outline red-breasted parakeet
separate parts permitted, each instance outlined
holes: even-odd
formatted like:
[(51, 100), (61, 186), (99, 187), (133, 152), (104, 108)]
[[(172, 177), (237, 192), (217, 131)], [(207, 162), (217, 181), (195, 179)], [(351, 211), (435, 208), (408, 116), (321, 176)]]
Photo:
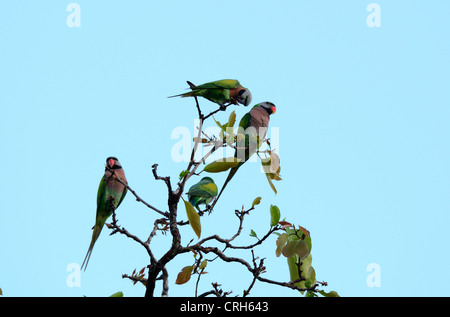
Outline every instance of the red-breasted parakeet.
[(242, 104), (247, 107), (251, 102), (252, 96), (249, 90), (241, 85), (238, 80), (229, 79), (225, 79), (207, 83), (200, 85), (195, 85), (188, 81), (191, 91), (189, 92), (169, 97), (175, 97), (179, 96), (184, 97), (191, 97), (195, 96), (199, 97), (203, 97), (213, 102), (218, 104), (222, 107), (228, 104)]
[(270, 102), (262, 102), (252, 107), (252, 109), (248, 113), (244, 115), (240, 121), (237, 134), (235, 157), (239, 159), (240, 163), (236, 166), (230, 169), (228, 176), (223, 185), (219, 194), (212, 207), (215, 205), (226, 186), (236, 173), (239, 168), (257, 151), (265, 138), (267, 131), (271, 114), (276, 113), (276, 106)]
[[(93, 228), (92, 239), (88, 251), (81, 267), (86, 269), (88, 263), (95, 243), (99, 236), (106, 221), (111, 215), (113, 211), (117, 209), (123, 200), (127, 192), (127, 188), (117, 180), (109, 169), (105, 167), (105, 171), (99, 186), (97, 196), (97, 203), (96, 220)], [(113, 171), (116, 176), (126, 184), (127, 182), (123, 169), (117, 158), (113, 157), (107, 157), (106, 162), (107, 166)]]
[(201, 204), (208, 206), (211, 201), (217, 196), (218, 189), (212, 178), (208, 177), (204, 177), (197, 183), (190, 187), (189, 191), (187, 193), (189, 202), (200, 211), (198, 206)]

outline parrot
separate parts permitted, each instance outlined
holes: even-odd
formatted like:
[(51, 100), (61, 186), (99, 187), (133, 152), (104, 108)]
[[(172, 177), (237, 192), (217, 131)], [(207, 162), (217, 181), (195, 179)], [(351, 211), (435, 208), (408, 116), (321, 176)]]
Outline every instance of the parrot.
[(113, 211), (117, 209), (123, 200), (127, 192), (127, 188), (113, 177), (113, 174), (110, 169), (114, 171), (115, 175), (127, 185), (127, 181), (121, 165), (116, 157), (108, 157), (106, 160), (107, 167), (105, 167), (105, 171), (99, 185), (97, 196), (97, 206), (95, 226), (94, 225), (91, 242), (85, 258), (81, 267), (85, 270), (89, 261), (94, 245), (100, 234), (104, 224), (113, 212)]
[[(256, 152), (266, 135), (269, 123), (270, 116), (276, 112), (276, 106), (271, 102), (262, 102), (252, 107), (252, 109), (242, 117), (239, 124), (235, 155), (233, 155), (241, 161), (236, 166), (231, 169), (217, 198), (209, 210), (213, 208), (226, 186), (236, 173), (239, 168)], [(239, 140), (239, 133), (242, 136)]]
[(252, 96), (249, 90), (241, 85), (238, 80), (229, 79), (225, 79), (221, 80), (210, 82), (197, 86), (188, 81), (187, 81), (192, 91), (185, 93), (173, 96), (169, 96), (169, 98), (180, 96), (183, 97), (187, 97), (200, 96), (205, 98), (212, 102), (219, 104), (222, 109), (228, 104), (242, 104), (247, 107), (251, 102)]
[(198, 206), (199, 205), (204, 203), (206, 207), (217, 195), (218, 191), (217, 187), (212, 178), (208, 177), (203, 177), (199, 182), (190, 187), (189, 191), (187, 193), (189, 202), (201, 212)]

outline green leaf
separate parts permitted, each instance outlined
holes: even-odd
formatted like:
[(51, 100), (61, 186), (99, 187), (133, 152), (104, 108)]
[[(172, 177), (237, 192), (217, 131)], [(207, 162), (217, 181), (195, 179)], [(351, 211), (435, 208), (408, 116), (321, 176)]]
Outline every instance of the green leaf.
[(311, 237), (305, 237), (304, 240), (307, 244), (309, 250), (309, 254), (311, 252), (312, 248), (312, 244)]
[(186, 212), (189, 222), (191, 226), (198, 238), (200, 238), (201, 232), (201, 226), (200, 217), (190, 202), (186, 201), (183, 199), (185, 206)]
[(185, 266), (187, 267), (183, 267), (181, 271), (178, 274), (175, 283), (176, 284), (180, 285), (185, 283), (189, 281), (193, 270), (194, 266)]
[(212, 116), (213, 119), (219, 128), (223, 130), (222, 131), (224, 130), (224, 125), (223, 125), (218, 121), (216, 120), (214, 116)]
[(256, 197), (258, 198), (255, 198), (252, 204), (252, 208), (257, 205), (259, 205), (261, 201), (261, 197)]
[(280, 235), (279, 236), (276, 241), (277, 248), (276, 249), (276, 255), (278, 258), (281, 254), (282, 250), (285, 245), (288, 238), (288, 234), (284, 233)]
[(306, 293), (305, 297), (319, 297), (312, 291), (308, 290)]
[(284, 256), (289, 258), (290, 257), (294, 256), (296, 254), (295, 251), (297, 245), (299, 241), (300, 240), (294, 240), (287, 242), (287, 243), (284, 247), (281, 252)]
[(297, 240), (297, 243), (294, 250), (294, 253), (299, 256), (302, 260), (308, 256), (310, 252), (307, 242), (303, 240)]
[(179, 177), (180, 180), (184, 178), (188, 173), (189, 175), (189, 171), (187, 170), (182, 170), (184, 171), (180, 172)]
[(226, 135), (225, 142), (229, 144), (233, 144), (234, 142), (234, 133), (233, 133), (234, 131), (233, 127), (227, 127), (226, 130)]
[(270, 213), (271, 217), (270, 226), (272, 227), (277, 225), (280, 219), (280, 215), (281, 216), (279, 208), (275, 205), (271, 205), (270, 209)]
[(303, 258), (302, 265), (301, 267), (303, 272), (308, 272), (309, 268), (311, 267), (312, 261), (312, 256), (310, 253), (304, 260)]
[(236, 121), (236, 115), (235, 111), (232, 111), (229, 116), (228, 122), (226, 124), (222, 125), (220, 122), (216, 120), (214, 116), (213, 115), (213, 119), (222, 132), (225, 133), (231, 134), (234, 130), (233, 128)]
[(210, 173), (216, 173), (225, 171), (229, 169), (237, 166), (240, 162), (240, 160), (234, 157), (229, 157), (224, 159), (220, 159), (210, 163), (204, 167), (203, 171)]
[(204, 269), (207, 265), (207, 261), (205, 258), (201, 263), (199, 267), (200, 270)]
[(251, 229), (250, 236), (253, 237), (257, 238), (259, 241), (259, 237), (258, 239), (257, 235), (255, 231)]
[(234, 110), (230, 113), (230, 114), (227, 125), (227, 127), (234, 127), (234, 125), (236, 121), (236, 114)]
[(274, 192), (276, 194), (277, 194), (277, 190), (276, 190), (275, 186), (274, 186), (270, 176), (272, 174), (265, 174), (270, 186)]
[(123, 293), (120, 291), (121, 292), (117, 292), (111, 295), (110, 297), (123, 297)]
[[(298, 269), (297, 264), (297, 259), (294, 255), (293, 257), (288, 257), (287, 260), (289, 271), (290, 277), (290, 281), (294, 281), (298, 279), (299, 279)], [(303, 287), (304, 282), (297, 282), (294, 286)]]
[(336, 291), (332, 291), (328, 292), (328, 293), (322, 290), (318, 290), (318, 292), (322, 295), (326, 297), (340, 297)]
[(316, 275), (314, 267), (310, 266), (310, 267), (307, 274), (308, 275), (307, 280), (308, 284), (309, 282), (312, 287), (315, 284), (316, 280)]

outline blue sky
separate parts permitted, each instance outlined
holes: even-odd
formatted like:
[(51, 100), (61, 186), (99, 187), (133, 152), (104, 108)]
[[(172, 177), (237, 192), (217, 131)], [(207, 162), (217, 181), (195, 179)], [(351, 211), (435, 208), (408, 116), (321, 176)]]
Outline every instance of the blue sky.
[[(228, 238), (238, 228), (234, 210), (262, 195), (262, 202), (246, 221), (239, 245), (253, 242), (248, 234), (252, 228), (261, 236), (269, 229), (269, 205), (278, 205), (284, 218), (311, 231), (313, 263), (318, 279), (343, 296), (449, 296), (449, 209), (450, 203), (449, 130), (449, 3), (444, 1), (282, 1), (229, 1), (222, 3), (208, 1), (134, 2), (125, 4), (113, 1), (79, 1), (81, 27), (69, 27), (66, 22), (68, 1), (3, 1), (0, 7), (0, 138), (3, 181), (0, 185), (0, 286), (5, 296), (107, 296), (121, 290), (125, 296), (143, 296), (145, 289), (120, 277), (149, 264), (145, 250), (127, 237), (109, 234), (106, 228), (96, 243), (87, 271), (81, 273), (79, 287), (67, 284), (71, 263), (81, 264), (88, 247), (95, 216), (96, 196), (106, 157), (116, 155), (124, 167), (130, 186), (151, 204), (166, 210), (167, 193), (164, 184), (153, 179), (150, 166), (159, 163), (159, 173), (175, 180), (187, 163), (175, 161), (170, 152), (179, 140), (171, 137), (175, 128), (186, 128), (194, 134), (195, 107), (192, 99), (166, 98), (186, 90), (186, 80), (199, 83), (226, 78), (236, 78), (253, 93), (253, 102), (272, 101), (279, 111), (271, 118), (271, 127), (278, 129), (283, 182), (277, 182), (278, 195), (274, 195), (256, 163), (249, 163), (240, 170), (222, 196), (221, 207), (202, 219), (203, 237), (215, 233)], [(203, 277), (199, 292), (210, 290), (210, 282), (219, 282), (225, 290), (240, 296), (252, 281), (249, 272), (237, 265), (222, 265), (216, 261), (208, 265), (208, 274)], [(128, 195), (118, 211), (119, 224), (145, 240), (158, 216)], [(275, 257), (275, 235), (265, 245), (255, 250), (258, 256), (266, 258), (266, 277), (286, 282), (289, 276), (285, 259)], [(181, 286), (173, 284), (179, 270), (194, 261), (187, 253), (169, 264), (171, 296), (193, 296), (194, 281)], [(298, 296), (294, 291), (257, 282), (251, 296)], [(381, 27), (368, 27), (369, 3), (379, 4)], [(157, 257), (164, 255), (170, 239), (159, 234), (151, 244)], [(371, 262), (379, 267), (380, 285), (371, 287), (367, 281)], [(181, 231), (185, 245), (196, 236), (185, 226)], [(250, 109), (242, 106), (233, 108), (239, 118)], [(207, 101), (201, 101), (204, 112), (215, 107)], [(226, 175), (212, 175), (220, 187)], [(225, 121), (229, 113), (221, 113), (215, 118)], [(249, 252), (237, 254), (250, 260)], [(185, 217), (182, 204), (178, 217)]]

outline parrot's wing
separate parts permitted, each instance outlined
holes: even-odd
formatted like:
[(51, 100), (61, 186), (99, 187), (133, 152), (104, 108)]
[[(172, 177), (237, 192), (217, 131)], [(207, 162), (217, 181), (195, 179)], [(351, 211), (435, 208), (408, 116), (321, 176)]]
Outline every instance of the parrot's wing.
[(106, 181), (105, 176), (103, 176), (100, 182), (97, 195), (97, 211), (96, 218), (97, 220), (98, 212), (98, 206), (100, 206), (101, 202), (104, 198), (106, 191)]
[(244, 152), (240, 152), (240, 155), (238, 155), (238, 151), (244, 151), (246, 147), (247, 149), (248, 143), (248, 135), (245, 134), (246, 130), (250, 125), (251, 121), (251, 117), (250, 113), (246, 113), (241, 119), (239, 125), (237, 133), (237, 139), (236, 146), (238, 150), (236, 151), (235, 156), (245, 160), (242, 154)]
[[(250, 125), (251, 121), (251, 117), (250, 113), (246, 113), (241, 119), (239, 123), (239, 128), (242, 128), (243, 130), (247, 129)], [(243, 131), (240, 132), (243, 133)]]
[(103, 195), (105, 194), (105, 190), (106, 184), (105, 176), (103, 176), (100, 182), (97, 195), (97, 205), (99, 205)]
[(217, 195), (218, 191), (217, 187), (215, 183), (209, 183), (202, 186), (204, 191), (208, 193), (209, 195), (209, 196), (213, 197)]
[(220, 88), (225, 89), (232, 89), (236, 88), (240, 85), (239, 81), (230, 79), (226, 79), (224, 80), (220, 80), (199, 85), (192, 89), (216, 89)]
[(236, 149), (235, 156), (244, 161), (244, 162), (248, 160), (250, 156), (254, 154), (257, 146), (257, 131), (250, 128), (252, 116), (247, 112), (242, 118), (239, 124), (237, 141), (236, 144)]
[(197, 197), (205, 197), (207, 198), (211, 196), (206, 187), (208, 185), (197, 185), (199, 186), (194, 186), (190, 188), (188, 192), (186, 194)]

